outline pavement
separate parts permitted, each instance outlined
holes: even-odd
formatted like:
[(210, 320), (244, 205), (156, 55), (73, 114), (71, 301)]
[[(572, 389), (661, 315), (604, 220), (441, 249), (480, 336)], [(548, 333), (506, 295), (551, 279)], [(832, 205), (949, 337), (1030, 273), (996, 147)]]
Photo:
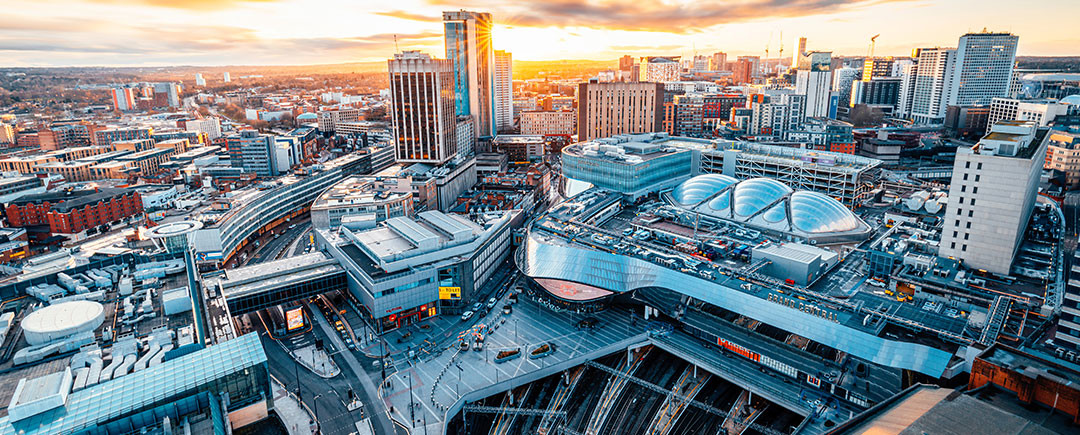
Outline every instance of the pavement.
[[(475, 391), (508, 388), (528, 382), (530, 378), (563, 369), (566, 362), (596, 358), (625, 348), (627, 340), (644, 341), (644, 322), (638, 322), (638, 326), (631, 326), (630, 315), (627, 311), (609, 310), (587, 315), (570, 312), (554, 312), (522, 295), (510, 315), (504, 315), (502, 310), (496, 310), (476, 321), (489, 326), (498, 325), (495, 330), (486, 334), (482, 351), (458, 351), (456, 337), (451, 345), (426, 360), (398, 359), (382, 393), (396, 420), (412, 425), (413, 431), (440, 434), (444, 421), (463, 398)], [(526, 355), (502, 364), (493, 362), (495, 355), (501, 350), (520, 349), (524, 354), (544, 343), (553, 343), (557, 349), (553, 354), (539, 359), (531, 359)], [(589, 315), (600, 320), (594, 330), (580, 330), (575, 325)]]
[(276, 379), (272, 383), (274, 400), (274, 410), (288, 431), (289, 435), (310, 435), (313, 433), (312, 428), (312, 415), (305, 409), (303, 409), (293, 393), (288, 392)]

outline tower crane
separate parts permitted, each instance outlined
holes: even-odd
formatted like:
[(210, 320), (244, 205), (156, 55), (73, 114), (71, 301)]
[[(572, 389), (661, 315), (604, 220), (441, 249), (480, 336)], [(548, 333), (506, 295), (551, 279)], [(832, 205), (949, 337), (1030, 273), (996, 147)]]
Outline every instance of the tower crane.
[(870, 38), (870, 44), (868, 58), (873, 58), (874, 51), (876, 43), (876, 39), (881, 35), (877, 34)]

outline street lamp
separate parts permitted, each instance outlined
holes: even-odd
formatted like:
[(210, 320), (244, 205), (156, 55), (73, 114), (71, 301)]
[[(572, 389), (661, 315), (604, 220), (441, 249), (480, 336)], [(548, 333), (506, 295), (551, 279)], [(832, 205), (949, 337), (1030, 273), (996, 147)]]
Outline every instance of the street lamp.
[(321, 432), (321, 425), (319, 421), (318, 412), (318, 404), (317, 400), (322, 396), (317, 394), (312, 398), (315, 415), (315, 420), (316, 428), (315, 433), (317, 434)]

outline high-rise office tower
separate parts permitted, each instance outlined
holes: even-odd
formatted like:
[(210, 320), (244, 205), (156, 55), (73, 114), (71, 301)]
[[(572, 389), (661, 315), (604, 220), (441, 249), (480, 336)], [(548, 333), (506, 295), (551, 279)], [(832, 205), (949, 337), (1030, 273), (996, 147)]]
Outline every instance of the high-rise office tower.
[(499, 50), (494, 51), (495, 59), (495, 103), (494, 108), (495, 114), (495, 125), (497, 132), (504, 131), (512, 129), (514, 124), (513, 113), (512, 55), (510, 52)]
[(831, 65), (831, 52), (809, 52), (800, 57), (798, 63), (798, 69), (796, 73), (796, 94), (806, 95), (806, 117), (828, 117), (830, 113), (830, 103), (832, 76), (830, 69)]
[(852, 84), (858, 79), (860, 71), (855, 68), (844, 67), (833, 71), (833, 78), (832, 89), (839, 97), (838, 105), (841, 107), (850, 107), (852, 104), (851, 100)]
[(956, 58), (956, 50), (951, 48), (924, 48), (915, 50), (913, 56), (916, 60), (912, 73), (914, 75), (909, 104), (911, 119), (918, 124), (943, 124), (949, 102), (949, 91), (952, 87), (953, 76), (952, 72)]
[(900, 82), (897, 103), (894, 110), (894, 115), (899, 118), (910, 118), (914, 94), (914, 90), (916, 78), (916, 64), (913, 59), (902, 66), (898, 75)]
[(662, 127), (664, 88), (663, 83), (647, 82), (605, 83), (580, 83), (578, 91), (578, 124), (577, 128), (579, 140), (584, 141), (628, 133), (643, 133), (660, 131)]
[(715, 71), (721, 71), (726, 70), (727, 58), (727, 54), (723, 52), (717, 52), (712, 55), (710, 70)]
[(1018, 36), (1008, 33), (983, 32), (982, 33), (969, 33), (961, 36), (956, 51), (956, 57), (948, 104), (964, 106), (989, 104), (994, 97), (1008, 97), (1015, 57)]
[(796, 49), (793, 54), (792, 57), (791, 67), (794, 68), (798, 65), (801, 58), (803, 54), (806, 50), (806, 45), (807, 39), (804, 37), (800, 37), (798, 40)]
[(1046, 141), (1039, 141), (1036, 122), (1031, 121), (1002, 121), (992, 126), (988, 134), (974, 147), (957, 147), (938, 255), (960, 259), (967, 267), (1004, 275), (1009, 275), (1014, 257), (1020, 246), (1038, 195), (1039, 180), (1046, 157)]
[(457, 154), (456, 126), (457, 118), (454, 105), (454, 74), (451, 61), (432, 58), (418, 51), (407, 51), (396, 54), (388, 63), (391, 104), (390, 112), (395, 143), (396, 159), (400, 162), (442, 164)]
[(454, 74), (455, 106), (457, 115), (472, 115), (477, 137), (494, 136), (496, 132), (494, 117), (495, 61), (491, 35), (492, 17), (490, 13), (463, 11), (443, 12), (446, 58), (451, 62)]
[(196, 73), (195, 76), (195, 80), (196, 86), (205, 86), (206, 84), (205, 80), (201, 73)]

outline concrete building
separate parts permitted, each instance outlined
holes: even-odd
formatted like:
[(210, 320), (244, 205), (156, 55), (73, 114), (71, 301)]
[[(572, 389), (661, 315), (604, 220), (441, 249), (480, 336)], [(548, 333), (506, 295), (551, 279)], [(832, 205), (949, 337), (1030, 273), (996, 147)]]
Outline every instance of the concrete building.
[(640, 58), (639, 69), (640, 67), (639, 77), (641, 81), (656, 82), (678, 81), (681, 69), (679, 62), (679, 56), (649, 56)]
[[(395, 58), (388, 61), (391, 91), (391, 114), (395, 143), (397, 162), (441, 164), (458, 154), (457, 143), (457, 118), (454, 106), (454, 71), (452, 61), (435, 59), (416, 50), (395, 54)], [(479, 117), (473, 116), (474, 125), (478, 130), (491, 129), (489, 117), (486, 126), (477, 121)]]
[(317, 229), (336, 229), (344, 223), (351, 228), (372, 228), (379, 223), (395, 217), (409, 217), (413, 215), (413, 201), (411, 189), (398, 189), (396, 184), (387, 185), (380, 176), (354, 176), (340, 182), (321, 194), (311, 206), (311, 219), (313, 227)]
[(475, 125), (472, 115), (467, 116), (458, 116), (455, 126), (457, 145), (457, 151), (459, 155), (474, 155), (477, 142), (477, 138), (475, 134)]
[(280, 174), (277, 162), (278, 157), (275, 148), (275, 136), (261, 134), (254, 130), (246, 130), (226, 137), (226, 144), (230, 159), (230, 165), (258, 175), (262, 177), (272, 177)]
[(861, 81), (869, 81), (874, 78), (892, 77), (894, 69), (894, 61), (892, 57), (877, 57), (873, 58), (868, 58), (864, 60), (861, 72)]
[[(1054, 339), (1055, 344), (1074, 351), (1080, 351), (1080, 268), (1074, 267), (1066, 271), (1065, 275), (1066, 281), (1065, 292), (1062, 303), (1062, 311), (1057, 323)], [(1080, 251), (1076, 251), (1073, 257), (1072, 264), (1080, 265)]]
[(958, 149), (954, 165), (939, 252), (940, 256), (957, 258), (970, 268), (981, 269), (1003, 275), (1009, 275), (1014, 256), (1019, 248), (1036, 200), (1040, 175), (1046, 156), (1045, 130), (1039, 130), (1033, 121), (1001, 121), (991, 127), (990, 132), (974, 147)]
[(546, 143), (543, 135), (499, 135), (494, 138), (491, 144), (492, 151), (506, 154), (510, 162), (525, 162), (536, 160), (543, 159), (546, 153), (545, 147)]
[(195, 82), (196, 86), (206, 86), (206, 83), (204, 78), (202, 74), (200, 73), (196, 73), (195, 76)]
[(0, 122), (0, 144), (12, 144), (16, 143), (15, 131), (12, 125), (6, 123)]
[(1056, 100), (1047, 99), (1039, 100), (1026, 100), (1002, 97), (996, 97), (991, 99), (988, 128), (1000, 121), (1005, 120), (1034, 121), (1038, 127), (1045, 127), (1052, 122), (1056, 116), (1070, 114), (1070, 112), (1080, 112), (1080, 107), (1062, 103)]
[(748, 97), (751, 114), (750, 122), (746, 129), (748, 134), (758, 136), (770, 136), (780, 138), (784, 136), (785, 132), (797, 129), (806, 120), (806, 96), (788, 91), (774, 91), (767, 94), (755, 94)]
[(222, 136), (220, 120), (215, 117), (209, 117), (207, 118), (194, 120), (187, 120), (185, 123), (185, 130), (191, 132), (195, 132), (206, 135), (206, 139), (213, 141), (221, 137)]
[(507, 51), (497, 50), (494, 53), (495, 64), (494, 91), (494, 115), (496, 132), (507, 131), (512, 130), (514, 125), (514, 117), (512, 101), (513, 97), (512, 66), (512, 53)]
[(339, 261), (347, 271), (349, 291), (360, 300), (362, 307), (374, 321), (376, 332), (381, 333), (410, 325), (440, 314), (456, 315), (466, 311), (471, 303), (479, 301), (477, 294), (509, 253), (511, 229), (521, 210), (483, 213), (476, 221), (435, 211), (420, 212), (415, 218), (395, 217), (383, 222), (376, 228), (354, 232), (342, 227), (337, 231), (316, 229), (317, 245)]
[(954, 104), (964, 106), (990, 104), (994, 97), (1008, 97), (1015, 59), (1018, 36), (1008, 33), (984, 32), (978, 33), (968, 33), (961, 36), (956, 51), (956, 59), (954, 66), (953, 78), (950, 83), (949, 98), (945, 105)]
[(872, 106), (880, 106), (890, 113), (892, 113), (897, 104), (900, 93), (901, 83), (901, 79), (894, 77), (883, 77), (872, 79), (868, 81), (858, 81), (853, 84), (850, 98), (851, 108), (858, 104), (864, 104)]
[(519, 123), (521, 134), (532, 135), (557, 136), (570, 136), (576, 133), (577, 112), (573, 109), (568, 110), (534, 111), (528, 111), (522, 112), (519, 116)]
[(583, 141), (623, 134), (645, 133), (659, 131), (662, 125), (664, 94), (664, 87), (662, 83), (646, 82), (631, 82), (629, 83), (581, 83), (578, 89), (578, 120), (577, 129), (579, 140)]
[(1080, 185), (1080, 133), (1052, 130), (1047, 137), (1048, 146), (1044, 169), (1061, 171), (1065, 174), (1067, 187), (1074, 188)]
[(723, 52), (716, 52), (711, 56), (710, 63), (710, 71), (723, 71), (727, 70), (727, 54)]
[(490, 13), (465, 11), (443, 11), (446, 57), (452, 71), (454, 105), (457, 116), (472, 115), (476, 126), (475, 130), (477, 137), (494, 136), (496, 132), (495, 121), (495, 57), (493, 49), (491, 32), (493, 20)]
[(131, 111), (137, 108), (136, 103), (137, 89), (129, 86), (122, 86), (118, 87), (115, 87), (110, 90), (114, 110), (119, 111)]
[(317, 120), (318, 130), (322, 132), (335, 132), (338, 124), (352, 122), (359, 122), (361, 115), (360, 109), (346, 108), (321, 111), (317, 113)]

